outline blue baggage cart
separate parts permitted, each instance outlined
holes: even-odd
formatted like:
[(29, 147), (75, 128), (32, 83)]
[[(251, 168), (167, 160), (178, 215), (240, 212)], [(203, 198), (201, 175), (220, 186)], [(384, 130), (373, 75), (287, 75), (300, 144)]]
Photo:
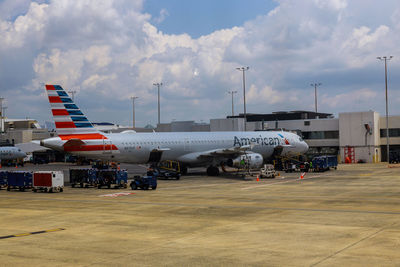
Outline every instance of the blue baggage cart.
[(97, 186), (97, 170), (92, 168), (90, 169), (70, 169), (70, 181), (71, 187), (75, 187), (77, 185), (88, 188), (90, 186)]
[(117, 170), (116, 173), (116, 183), (120, 185), (124, 185), (125, 189), (127, 186), (128, 174), (126, 170)]
[(326, 171), (330, 169), (331, 168), (337, 169), (338, 162), (336, 156), (318, 156), (320, 157), (315, 157), (312, 161), (312, 165), (314, 170), (318, 172), (321, 171)]
[(6, 171), (1, 171), (0, 174), (0, 189), (7, 186), (7, 182), (8, 172)]
[(113, 187), (116, 188), (126, 188), (127, 186), (127, 171), (125, 170), (98, 170), (97, 173), (97, 186), (99, 189), (104, 186), (108, 187), (109, 188)]
[(25, 189), (29, 189), (32, 188), (32, 173), (30, 172), (18, 171), (14, 171), (12, 172), (8, 172), (7, 181), (7, 190), (9, 191), (12, 189), (18, 189), (21, 191), (25, 191)]

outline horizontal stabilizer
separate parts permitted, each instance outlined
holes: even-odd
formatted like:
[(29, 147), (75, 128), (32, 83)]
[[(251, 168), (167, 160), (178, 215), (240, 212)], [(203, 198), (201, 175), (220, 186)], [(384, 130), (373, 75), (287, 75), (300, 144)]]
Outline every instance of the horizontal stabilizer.
[(81, 146), (86, 144), (85, 142), (79, 139), (72, 139), (68, 140), (66, 143), (65, 142), (63, 146), (66, 147), (72, 147)]

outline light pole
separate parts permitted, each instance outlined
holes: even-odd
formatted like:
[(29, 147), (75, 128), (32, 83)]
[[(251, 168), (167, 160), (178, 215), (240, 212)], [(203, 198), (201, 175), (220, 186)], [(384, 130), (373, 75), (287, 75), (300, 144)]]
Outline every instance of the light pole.
[(377, 59), (385, 62), (385, 89), (386, 107), (386, 138), (387, 144), (386, 148), (387, 152), (387, 160), (389, 164), (389, 130), (388, 111), (388, 94), (387, 75), (387, 61), (392, 59), (394, 57), (392, 56), (388, 56), (390, 57), (384, 56), (382, 57), (377, 57)]
[(249, 70), (249, 67), (247, 66), (245, 67), (240, 67), (236, 68), (237, 70), (242, 71), (243, 75), (243, 92), (244, 108), (244, 130), (246, 131), (247, 129), (246, 124), (247, 120), (246, 107), (245, 88), (245, 71)]
[(135, 99), (140, 98), (138, 97), (132, 96), (131, 98), (133, 106), (132, 105), (133, 111), (132, 113), (133, 117), (133, 121), (132, 119), (133, 125), (132, 123), (134, 129), (135, 127)]
[[(322, 85), (322, 83), (312, 83), (311, 86), (313, 86), (315, 90), (315, 113), (318, 113), (317, 102), (317, 87)], [(317, 114), (316, 115), (317, 117)]]
[(232, 97), (232, 116), (234, 116), (234, 105), (233, 96), (236, 92), (237, 94), (237, 91), (228, 91), (229, 95), (230, 93)]
[(67, 92), (71, 94), (71, 98), (74, 103), (74, 95), (78, 92), (76, 90), (72, 90)]
[(157, 86), (158, 90), (158, 124), (160, 124), (160, 87), (163, 85), (161, 81), (160, 83), (153, 83), (154, 86)]
[(4, 126), (3, 121), (3, 102), (4, 98), (1, 97), (0, 100), (0, 119), (1, 131), (0, 133), (3, 133)]
[(5, 133), (5, 124), (4, 126), (5, 122), (5, 110), (9, 107), (6, 107), (2, 106), (1, 109), (2, 121), (3, 127), (2, 125), (2, 130), (3, 132), (1, 133)]

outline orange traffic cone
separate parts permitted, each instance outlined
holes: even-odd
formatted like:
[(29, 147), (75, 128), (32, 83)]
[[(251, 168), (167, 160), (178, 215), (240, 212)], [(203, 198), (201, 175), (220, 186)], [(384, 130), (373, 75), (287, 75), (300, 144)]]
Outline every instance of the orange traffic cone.
[(259, 178), (260, 175), (257, 175), (257, 181), (261, 180)]
[(304, 172), (303, 172), (300, 177), (300, 179), (303, 179), (306, 173)]

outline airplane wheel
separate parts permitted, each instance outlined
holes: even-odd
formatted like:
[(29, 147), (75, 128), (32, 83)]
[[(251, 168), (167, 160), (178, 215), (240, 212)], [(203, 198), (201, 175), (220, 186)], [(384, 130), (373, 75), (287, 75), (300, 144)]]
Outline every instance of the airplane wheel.
[(184, 175), (186, 175), (188, 171), (188, 168), (186, 166), (182, 166), (181, 170), (181, 174)]
[(207, 175), (210, 176), (217, 176), (219, 175), (219, 171), (218, 167), (212, 166), (211, 166), (207, 168)]
[(131, 184), (130, 185), (132, 190), (137, 190), (137, 186), (135, 182), (131, 182)]

